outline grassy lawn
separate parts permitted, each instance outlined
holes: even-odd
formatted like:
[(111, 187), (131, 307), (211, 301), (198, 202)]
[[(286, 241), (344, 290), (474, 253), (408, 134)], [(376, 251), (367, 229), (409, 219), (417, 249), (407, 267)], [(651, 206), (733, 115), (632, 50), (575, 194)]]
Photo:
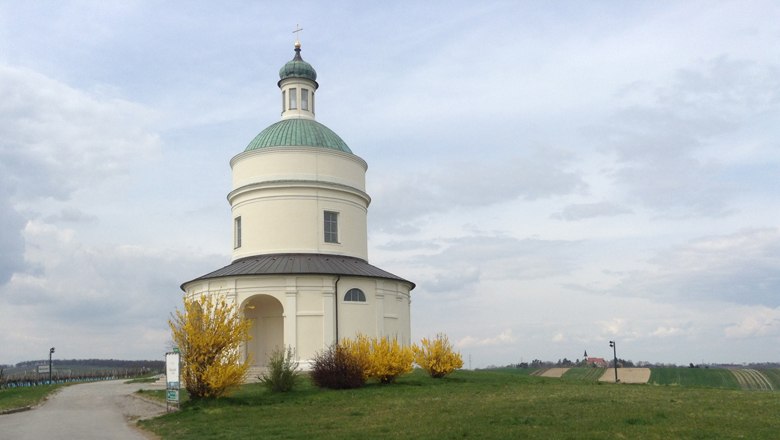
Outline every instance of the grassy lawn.
[(780, 430), (780, 393), (698, 388), (603, 384), (586, 380), (565, 380), (529, 376), (520, 371), (500, 370), (496, 371), (462, 371), (442, 380), (430, 379), (419, 372), (400, 378), (397, 384), (388, 386), (372, 385), (356, 390), (333, 391), (316, 389), (306, 380), (295, 391), (285, 394), (271, 394), (259, 385), (245, 385), (235, 396), (214, 402), (187, 402), (182, 411), (142, 422), (141, 426), (158, 434), (165, 439), (234, 439), (265, 438), (296, 439), (437, 438), (503, 439), (507, 438), (572, 439), (635, 438), (652, 439), (685, 438), (702, 439), (725, 438), (775, 438)]
[[(142, 396), (165, 403), (166, 401), (166, 390), (144, 390), (142, 389), (135, 392)], [(189, 395), (185, 389), (181, 389), (179, 397), (181, 405), (189, 400)]]
[(43, 400), (51, 393), (64, 385), (59, 384), (47, 385), (31, 387), (23, 387), (4, 389), (0, 390), (0, 411), (2, 411), (36, 405)]

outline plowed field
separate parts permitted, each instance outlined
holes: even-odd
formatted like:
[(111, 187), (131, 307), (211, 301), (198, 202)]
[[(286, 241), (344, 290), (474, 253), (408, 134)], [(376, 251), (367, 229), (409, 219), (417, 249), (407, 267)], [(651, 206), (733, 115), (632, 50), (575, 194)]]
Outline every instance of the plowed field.
[[(647, 383), (650, 378), (651, 373), (649, 368), (617, 368), (618, 378), (621, 383)], [(615, 382), (615, 369), (607, 369), (599, 380), (603, 382)]]
[(565, 372), (569, 370), (569, 368), (549, 368), (541, 374), (539, 375), (543, 377), (547, 377), (560, 378)]

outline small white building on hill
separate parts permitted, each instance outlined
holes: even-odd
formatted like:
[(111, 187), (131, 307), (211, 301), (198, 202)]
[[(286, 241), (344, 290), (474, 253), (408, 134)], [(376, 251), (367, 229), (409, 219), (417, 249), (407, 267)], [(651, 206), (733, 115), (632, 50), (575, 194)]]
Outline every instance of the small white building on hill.
[(371, 200), (365, 189), (366, 162), (355, 154), (338, 135), (315, 119), (317, 75), (313, 67), (302, 59), (300, 43), (296, 41), (294, 58), (280, 69), (278, 86), (281, 90), (282, 105), (281, 120), (261, 131), (230, 163), (232, 170), (232, 189), (228, 195), (233, 221), (233, 251), (231, 264), (181, 285), (187, 295), (223, 295), (235, 302), (243, 315), (252, 321), (251, 338), (245, 350), (258, 368), (264, 366), (274, 348), (292, 347), (303, 367), (307, 367), (316, 353), (338, 340), (361, 333), (371, 337), (391, 336), (406, 345), (410, 344), (410, 291), (415, 287), (414, 283), (369, 264), (367, 252), (367, 211)]

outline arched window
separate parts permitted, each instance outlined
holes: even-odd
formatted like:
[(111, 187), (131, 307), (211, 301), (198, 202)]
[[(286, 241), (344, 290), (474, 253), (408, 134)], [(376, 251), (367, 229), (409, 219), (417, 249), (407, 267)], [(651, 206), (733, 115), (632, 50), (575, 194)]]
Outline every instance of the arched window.
[(357, 302), (366, 302), (366, 296), (362, 290), (355, 288), (353, 288), (345, 293), (344, 301)]

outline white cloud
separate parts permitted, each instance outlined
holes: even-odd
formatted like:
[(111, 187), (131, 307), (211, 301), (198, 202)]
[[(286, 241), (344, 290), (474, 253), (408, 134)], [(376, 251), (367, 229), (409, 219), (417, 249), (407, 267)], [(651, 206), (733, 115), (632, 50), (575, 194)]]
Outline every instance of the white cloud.
[(461, 271), (453, 274), (451, 270), (441, 271), (434, 275), (432, 279), (425, 280), (425, 290), (434, 293), (446, 293), (454, 291), (462, 291), (479, 282), (480, 276), (480, 269), (473, 267), (466, 267)]
[(462, 281), (467, 285), (482, 280), (496, 280), (509, 279), (518, 280), (543, 278), (560, 275), (577, 267), (579, 263), (574, 251), (580, 247), (581, 243), (563, 240), (519, 239), (503, 234), (478, 234), (453, 238), (435, 240), (441, 247), (441, 251), (420, 253), (411, 257), (404, 257), (405, 263), (401, 263), (407, 270), (419, 273), (426, 279), (423, 288), (427, 289), (442, 285), (447, 277), (451, 279), (447, 283)]
[(614, 204), (609, 202), (598, 202), (594, 203), (581, 203), (568, 205), (560, 212), (553, 214), (551, 218), (559, 219), (569, 221), (574, 221), (598, 217), (605, 217), (614, 216), (631, 213), (631, 210)]
[(654, 330), (651, 334), (651, 336), (656, 337), (670, 337), (678, 335), (681, 333), (681, 329), (676, 327), (660, 326)]
[(499, 334), (494, 336), (481, 338), (472, 336), (467, 336), (459, 340), (456, 344), (457, 347), (463, 349), (463, 348), (478, 347), (504, 345), (508, 345), (514, 343), (517, 339), (512, 333), (512, 329), (505, 329)]
[(123, 352), (134, 357), (154, 358), (163, 350), (169, 334), (166, 324), (167, 315), (180, 303), (182, 293), (178, 289), (179, 283), (203, 274), (224, 263), (223, 257), (192, 256), (186, 250), (158, 249), (127, 245), (92, 247), (80, 243), (74, 231), (31, 220), (25, 229), (27, 247), (26, 260), (37, 270), (26, 273), (16, 273), (5, 286), (0, 287), (0, 301), (5, 329), (3, 346), (9, 346), (14, 340), (31, 341), (31, 345), (18, 346), (15, 350), (18, 356), (34, 358), (41, 342), (61, 346), (61, 354), (69, 352), (74, 357), (118, 356)]
[(627, 321), (623, 318), (615, 318), (608, 321), (601, 321), (596, 324), (600, 327), (601, 334), (612, 336), (620, 334), (627, 334)]
[(375, 227), (393, 230), (415, 222), (419, 217), (462, 210), (471, 210), (520, 199), (534, 200), (584, 191), (586, 185), (576, 173), (570, 170), (569, 158), (565, 153), (549, 148), (522, 146), (523, 154), (516, 153), (510, 158), (504, 158), (500, 161), (491, 156), (474, 158), (470, 161), (449, 161), (431, 168), (387, 176), (373, 192), (372, 219), (376, 219)]
[(759, 307), (755, 307), (738, 314), (742, 315), (738, 322), (725, 326), (724, 333), (727, 338), (743, 339), (771, 336), (776, 338), (780, 338), (780, 308)]
[[(734, 136), (758, 136), (765, 149), (771, 147), (774, 135), (770, 124), (780, 116), (780, 82), (777, 65), (719, 57), (688, 67), (679, 69), (669, 83), (654, 86), (644, 85), (640, 88), (626, 88), (618, 99), (632, 101), (630, 94), (650, 88), (650, 98), (644, 102), (632, 102), (621, 109), (600, 128), (592, 128), (590, 134), (594, 141), (618, 154), (618, 168), (610, 173), (618, 184), (626, 189), (628, 201), (648, 206), (664, 216), (722, 216), (731, 213), (734, 200), (739, 196), (744, 184), (731, 177), (735, 172), (759, 164), (728, 163), (729, 155), (722, 152), (756, 147), (744, 143)], [(779, 172), (780, 159), (769, 165)]]
[(153, 112), (133, 103), (114, 98), (90, 95), (28, 69), (0, 66), (0, 129), (5, 134), (0, 143), (0, 154), (2, 158), (4, 183), (16, 200), (50, 197), (65, 200), (72, 191), (85, 186), (98, 184), (105, 178), (125, 173), (129, 163), (142, 162), (159, 153), (160, 143), (157, 135), (150, 130), (154, 117)]
[(0, 213), (2, 213), (2, 221), (0, 221), (0, 247), (3, 251), (0, 254), (0, 287), (9, 280), (14, 273), (27, 270), (28, 266), (25, 262), (23, 257), (24, 251), (24, 241), (21, 231), (24, 224), (24, 219), (13, 207), (7, 195), (0, 193)]
[[(0, 265), (0, 285), (10, 279), (12, 274), (30, 269), (23, 257), (22, 229), (29, 220), (46, 211), (52, 201), (67, 202), (75, 191), (98, 187), (107, 180), (125, 174), (129, 164), (144, 162), (159, 152), (160, 144), (158, 136), (148, 129), (154, 116), (152, 112), (130, 102), (88, 94), (28, 69), (4, 66), (0, 66), (0, 130), (3, 134), (0, 144), (0, 210), (3, 219), (0, 230), (0, 241), (4, 250)], [(78, 207), (67, 206), (58, 213), (62, 220), (95, 219)]]
[(650, 260), (650, 269), (636, 271), (625, 277), (615, 291), (667, 301), (684, 301), (719, 300), (739, 304), (765, 305), (774, 307), (780, 304), (780, 279), (777, 275), (780, 271), (780, 230), (773, 228), (746, 230), (732, 234), (699, 238), (661, 252)]

